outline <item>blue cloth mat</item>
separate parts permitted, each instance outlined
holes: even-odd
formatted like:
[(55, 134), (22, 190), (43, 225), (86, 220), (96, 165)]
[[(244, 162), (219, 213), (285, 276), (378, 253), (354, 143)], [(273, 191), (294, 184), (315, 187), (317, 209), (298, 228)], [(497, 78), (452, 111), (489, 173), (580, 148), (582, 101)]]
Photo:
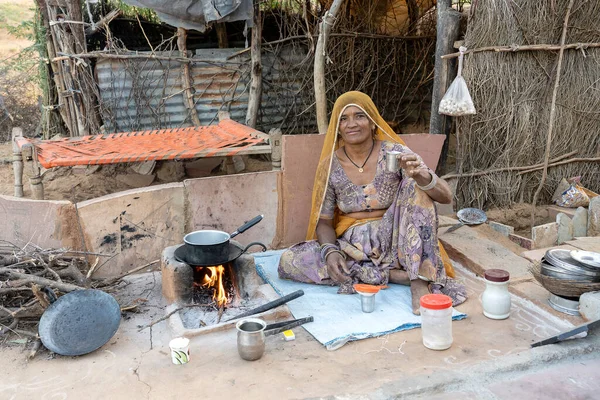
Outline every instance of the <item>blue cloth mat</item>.
[[(282, 250), (254, 253), (257, 272), (281, 297), (297, 290), (303, 290), (305, 295), (286, 303), (295, 318), (314, 316), (314, 322), (308, 323), (303, 326), (311, 335), (329, 350), (336, 350), (351, 341), (380, 336), (409, 329), (421, 327), (421, 317), (412, 314), (410, 287), (400, 285), (391, 285), (386, 289), (379, 292), (376, 296), (375, 310), (371, 313), (362, 313), (360, 295), (337, 295), (337, 287), (308, 284), (279, 279), (277, 269)], [(453, 310), (453, 320), (458, 320), (466, 318), (466, 314)]]

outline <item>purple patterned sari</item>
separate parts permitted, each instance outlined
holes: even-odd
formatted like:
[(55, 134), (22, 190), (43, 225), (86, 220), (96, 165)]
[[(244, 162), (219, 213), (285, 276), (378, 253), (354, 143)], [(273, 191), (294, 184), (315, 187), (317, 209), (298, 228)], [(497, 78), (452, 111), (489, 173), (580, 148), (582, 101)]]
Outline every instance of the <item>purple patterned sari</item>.
[[(331, 219), (336, 205), (343, 213), (388, 208), (382, 218), (365, 222), (359, 221), (346, 230), (338, 239), (337, 243), (347, 256), (346, 263), (350, 272), (351, 282), (340, 285), (339, 293), (354, 293), (352, 283), (364, 283), (383, 286), (389, 282), (389, 269), (400, 268), (407, 271), (410, 279), (421, 279), (431, 282), (430, 288), (431, 292), (441, 292), (452, 297), (455, 306), (466, 300), (465, 287), (447, 278), (440, 254), (437, 237), (437, 215), (433, 200), (424, 192), (417, 188), (414, 180), (385, 170), (385, 150), (409, 151), (405, 146), (383, 141), (379, 155), (376, 175), (371, 184), (362, 186), (355, 185), (349, 180), (339, 162), (333, 160), (326, 196), (320, 217)], [(336, 285), (329, 277), (326, 265), (321, 258), (318, 240), (311, 240), (296, 244), (282, 254), (278, 271), (281, 278), (307, 283)]]

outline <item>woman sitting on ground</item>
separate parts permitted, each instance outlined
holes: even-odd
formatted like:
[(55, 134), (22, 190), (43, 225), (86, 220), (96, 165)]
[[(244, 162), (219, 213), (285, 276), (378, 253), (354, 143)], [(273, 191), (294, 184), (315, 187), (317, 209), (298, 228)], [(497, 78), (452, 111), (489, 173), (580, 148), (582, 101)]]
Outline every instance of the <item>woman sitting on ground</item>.
[[(353, 283), (385, 285), (389, 282), (411, 286), (413, 313), (418, 314), (420, 296), (431, 292), (444, 293), (451, 297), (455, 306), (466, 300), (465, 287), (446, 277), (454, 275), (450, 262), (437, 240), (437, 216), (433, 201), (446, 204), (451, 202), (452, 194), (448, 184), (427, 167), (418, 155), (410, 151), (382, 118), (370, 97), (360, 92), (353, 91), (341, 95), (335, 103), (317, 170), (313, 192), (312, 209), (306, 241), (293, 246), (282, 255), (278, 270), (280, 278), (302, 282), (340, 286), (338, 293), (354, 293)], [(398, 151), (398, 172), (386, 171), (387, 151)]]

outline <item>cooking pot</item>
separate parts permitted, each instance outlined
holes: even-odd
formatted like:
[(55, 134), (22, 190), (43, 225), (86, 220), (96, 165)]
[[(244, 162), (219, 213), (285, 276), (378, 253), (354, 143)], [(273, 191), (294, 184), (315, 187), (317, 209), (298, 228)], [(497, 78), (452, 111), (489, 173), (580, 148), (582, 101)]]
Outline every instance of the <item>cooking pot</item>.
[(229, 240), (239, 234), (244, 232), (251, 227), (255, 225), (263, 219), (263, 215), (258, 215), (238, 228), (230, 234), (226, 232), (215, 230), (200, 230), (189, 233), (184, 236), (184, 243), (186, 258), (198, 260), (211, 259), (226, 259), (231, 251), (229, 244)]
[(38, 331), (41, 340), (45, 347), (58, 354), (68, 356), (75, 356), (89, 353), (101, 347), (111, 339), (118, 329), (121, 318), (120, 306), (112, 296), (100, 290), (91, 289), (77, 290), (66, 294), (57, 299), (52, 289), (42, 288), (48, 295), (52, 304), (45, 310), (40, 320)]

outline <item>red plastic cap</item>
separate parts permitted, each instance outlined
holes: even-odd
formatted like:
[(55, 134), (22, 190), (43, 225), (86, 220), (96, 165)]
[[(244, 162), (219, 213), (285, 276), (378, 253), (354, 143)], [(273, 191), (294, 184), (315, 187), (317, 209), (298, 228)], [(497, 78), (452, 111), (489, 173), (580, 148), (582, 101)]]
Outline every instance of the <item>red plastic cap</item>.
[(494, 282), (505, 282), (509, 280), (509, 272), (506, 271), (501, 269), (490, 269), (485, 271), (484, 276), (486, 280)]
[(437, 310), (449, 308), (452, 306), (452, 300), (449, 296), (441, 294), (429, 294), (421, 297), (420, 300), (420, 305), (425, 308), (430, 309)]

